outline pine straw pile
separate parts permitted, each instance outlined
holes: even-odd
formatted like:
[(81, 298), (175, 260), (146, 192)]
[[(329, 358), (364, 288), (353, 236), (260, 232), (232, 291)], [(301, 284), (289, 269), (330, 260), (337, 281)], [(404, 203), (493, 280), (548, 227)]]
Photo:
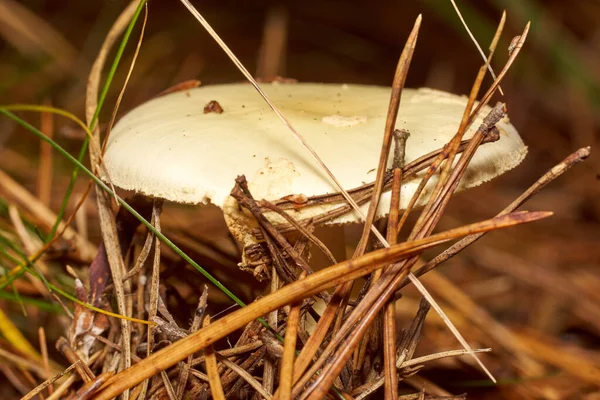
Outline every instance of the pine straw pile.
[[(501, 312), (527, 313), (519, 283), (538, 289), (548, 310), (556, 310), (556, 299), (572, 303), (570, 318), (584, 322), (592, 336), (600, 333), (600, 299), (595, 289), (598, 277), (590, 273), (568, 279), (540, 264), (530, 264), (498, 246), (474, 246), (465, 263), (486, 267), (475, 272), (455, 271), (453, 280), (435, 269), (491, 231), (548, 218), (549, 212), (517, 211), (529, 199), (590, 154), (590, 147), (582, 147), (551, 168), (493, 218), (434, 234), (470, 158), (493, 128), (493, 123), (481, 125), (471, 140), (460, 146), (465, 126), (424, 168), (441, 175), (435, 190), (424, 209), (398, 214), (393, 199), (388, 218), (375, 222), (376, 204), (386, 183), (397, 203), (404, 170), (385, 171), (394, 124), (384, 132), (384, 146), (371, 193), (370, 209), (352, 258), (315, 272), (298, 267), (310, 266), (315, 240), (312, 225), (282, 236), (261, 214), (270, 208), (253, 197), (243, 176), (231, 183), (233, 197), (257, 217), (262, 237), (268, 287), (252, 281), (247, 272), (235, 271), (240, 252), (224, 230), (219, 211), (209, 208), (198, 217), (184, 216), (181, 208), (169, 208), (161, 217), (162, 201), (135, 196), (123, 200), (98, 178), (103, 145), (100, 139), (115, 119), (105, 124), (97, 118), (104, 99), (100, 83), (107, 59), (118, 40), (144, 11), (143, 3), (132, 2), (113, 25), (90, 71), (86, 95), (86, 123), (71, 132), (89, 143), (91, 181), (82, 187), (72, 212), (58, 216), (49, 208), (52, 170), (48, 165), (54, 145), (43, 147), (36, 196), (0, 169), (0, 261), (6, 272), (1, 278), (2, 292), (0, 366), (8, 385), (6, 398), (41, 399), (205, 399), (315, 399), (328, 398), (351, 399), (578, 398), (599, 396), (600, 362), (598, 352), (565, 343), (541, 330), (566, 317), (563, 312), (531, 313), (540, 319), (524, 325)], [(472, 119), (473, 101), (489, 102), (528, 38), (529, 26), (512, 42), (507, 62), (489, 87), (481, 86), (489, 64), (482, 65), (476, 77), (466, 115)], [(418, 17), (398, 61), (388, 119), (393, 122), (422, 24)], [(45, 140), (52, 135), (53, 113), (44, 107), (39, 131), (12, 113), (34, 108), (2, 107), (0, 112)], [(231, 308), (231, 299), (195, 270), (203, 265), (248, 305)], [(431, 295), (411, 285), (421, 278), (457, 331), (463, 348), (459, 347), (438, 310), (430, 311)], [(97, 247), (87, 236), (87, 225), (99, 224), (102, 240)], [(33, 346), (21, 331), (37, 332), (40, 346)], [(492, 56), (503, 28), (501, 22), (490, 50)], [(370, 229), (375, 224), (386, 235), (383, 242)], [(505, 113), (502, 103), (487, 117)], [(438, 254), (440, 243), (456, 242)], [(317, 301), (328, 304), (324, 310), (316, 307)], [(186, 83), (171, 90), (189, 87)]]

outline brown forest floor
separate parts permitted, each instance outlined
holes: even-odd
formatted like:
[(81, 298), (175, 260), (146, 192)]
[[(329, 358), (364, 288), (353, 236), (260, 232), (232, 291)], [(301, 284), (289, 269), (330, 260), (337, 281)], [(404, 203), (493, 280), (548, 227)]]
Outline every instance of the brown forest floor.
[[(482, 374), (468, 358), (431, 363), (410, 383), (424, 386), (421, 377), (441, 389), (427, 387), (430, 394), (465, 393), (476, 399), (600, 399), (600, 325), (588, 311), (600, 308), (600, 162), (595, 152), (600, 133), (600, 3), (583, 0), (563, 1), (475, 0), (460, 2), (468, 22), (483, 46), (490, 41), (503, 7), (509, 13), (495, 68), (501, 68), (510, 39), (521, 31), (528, 18), (532, 20), (531, 34), (519, 59), (502, 84), (510, 117), (530, 150), (522, 165), (489, 183), (456, 196), (450, 203), (438, 231), (486, 219), (496, 214), (551, 167), (582, 146), (592, 146), (592, 156), (546, 188), (526, 204), (522, 209), (554, 211), (554, 217), (490, 234), (439, 269), (452, 282), (523, 342), (540, 368), (534, 377), (514, 368), (514, 355), (494, 344), (486, 330), (477, 324), (434, 289), (439, 283), (424, 276), (423, 281), (448, 312), (464, 322), (457, 325), (474, 347), (492, 347), (499, 352), (481, 357), (501, 381), (499, 386), (488, 385)], [(276, 73), (303, 82), (330, 82), (390, 85), (398, 57), (417, 15), (423, 13), (423, 23), (406, 87), (431, 87), (466, 95), (482, 61), (446, 1), (321, 1), (305, 0), (280, 3), (288, 15), (288, 34), (284, 66)], [(21, 13), (0, 18), (0, 104), (51, 104), (83, 117), (86, 76), (107, 31), (127, 2), (123, 0), (87, 2), (68, 0), (25, 0), (18, 2), (49, 26), (40, 26)], [(152, 0), (142, 48), (120, 109), (121, 114), (178, 82), (199, 78), (203, 85), (244, 80), (215, 43), (177, 1)], [(163, 215), (163, 231), (219, 279), (247, 302), (266, 292), (266, 287), (235, 267), (239, 253), (230, 240), (218, 210), (210, 207), (191, 213), (188, 208), (170, 206)], [(55, 154), (50, 176), (43, 173), (46, 151), (31, 134), (5, 118), (0, 118), (0, 169), (57, 212), (70, 178), (71, 165)], [(242, 2), (226, 0), (195, 3), (249, 70), (255, 73), (265, 16), (277, 3), (266, 1)], [(28, 304), (26, 317), (18, 302), (0, 299), (0, 307), (39, 351), (38, 327), (44, 327), (50, 358), (66, 367), (69, 363), (54, 347), (58, 338), (64, 334), (64, 316)], [(163, 271), (166, 296), (175, 306), (172, 315), (186, 327), (206, 280), (167, 250), (167, 265), (185, 267)], [(43, 380), (16, 367), (0, 354), (0, 382), (3, 399), (18, 398)], [(431, 314), (426, 320), (417, 355), (457, 348), (456, 340)], [(52, 130), (55, 140), (72, 154), (77, 152), (84, 134), (63, 118), (54, 118)], [(107, 121), (132, 56), (139, 29), (135, 29), (100, 121)], [(407, 327), (415, 313), (419, 294), (410, 287), (399, 304), (398, 327)], [(95, 201), (88, 199), (85, 206), (90, 242), (99, 243), (100, 233)], [(39, 286), (23, 278), (13, 285), (21, 295), (42, 300)], [(213, 288), (208, 301), (211, 315), (230, 306), (230, 300)], [(73, 287), (60, 258), (47, 261), (49, 271), (61, 271), (66, 288)], [(88, 182), (80, 176), (68, 214)], [(0, 231), (14, 230), (9, 215), (0, 215)], [(5, 334), (0, 336), (0, 351), (13, 351)], [(16, 204), (16, 200), (0, 188), (0, 199), (6, 204)], [(21, 114), (35, 126), (41, 126), (38, 114)], [(84, 276), (90, 253), (75, 268)], [(25, 210), (25, 215), (45, 231), (49, 228)], [(223, 250), (217, 258), (207, 247), (206, 242)], [(0, 0), (0, 8), (12, 6), (13, 0)], [(540, 7), (540, 12), (529, 13), (526, 5)], [(140, 233), (137, 244), (141, 245), (145, 237)], [(12, 287), (3, 290), (12, 295)], [(436, 253), (426, 252), (425, 259)]]

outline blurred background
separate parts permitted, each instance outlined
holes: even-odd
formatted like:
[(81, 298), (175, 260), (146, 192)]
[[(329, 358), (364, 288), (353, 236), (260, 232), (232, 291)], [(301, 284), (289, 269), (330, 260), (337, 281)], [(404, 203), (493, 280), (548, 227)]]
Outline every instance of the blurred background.
[[(530, 149), (527, 159), (516, 169), (486, 185), (455, 197), (439, 227), (444, 229), (494, 216), (546, 171), (581, 146), (592, 146), (592, 157), (557, 180), (523, 207), (529, 210), (552, 210), (555, 216), (540, 222), (491, 234), (440, 269), (502, 323), (600, 368), (600, 330), (586, 309), (600, 306), (600, 162), (595, 153), (600, 133), (600, 0), (462, 0), (457, 3), (482, 48), (487, 50), (503, 10), (507, 11), (506, 26), (492, 65), (498, 73), (506, 61), (511, 40), (531, 21), (530, 37), (502, 85), (509, 116)], [(418, 14), (424, 17), (407, 83), (409, 87), (425, 86), (467, 95), (482, 60), (448, 0), (392, 1), (355, 1), (307, 0), (282, 2), (221, 0), (217, 2), (195, 1), (195, 5), (250, 71), (267, 80), (276, 75), (304, 82), (330, 82), (390, 85), (399, 54)], [(92, 63), (111, 24), (128, 2), (123, 0), (87, 2), (72, 0), (0, 0), (0, 104), (28, 103), (48, 104), (68, 110), (83, 119), (86, 80)], [(197, 78), (203, 85), (244, 80), (236, 68), (202, 28), (177, 0), (151, 0), (144, 41), (120, 109), (121, 114), (179, 82)], [(45, 201), (55, 212), (60, 205), (72, 168), (60, 156), (53, 159), (50, 189), (40, 190), (40, 144), (32, 135), (6, 118), (0, 118), (0, 168), (34, 194), (49, 193)], [(223, 264), (235, 271), (236, 250), (228, 239), (220, 240), (218, 261), (200, 243), (226, 233), (216, 210), (207, 207), (192, 218), (181, 216), (179, 208), (171, 210), (165, 227), (220, 278), (237, 286), (247, 275), (229, 275), (218, 267)], [(548, 360), (547, 374), (530, 385), (537, 398), (582, 398), (598, 391), (593, 382)], [(55, 118), (51, 132), (58, 143), (76, 155), (84, 134), (66, 119)], [(133, 55), (140, 29), (137, 25), (99, 121), (106, 124)], [(36, 336), (37, 325), (28, 326), (15, 303), (2, 302), (26, 333)], [(87, 203), (89, 239), (97, 244), (99, 234), (93, 201)], [(510, 398), (516, 392), (484, 388), (466, 389), (466, 385), (453, 392), (474, 390), (487, 398)], [(448, 331), (444, 335), (432, 328), (428, 333), (440, 347), (455, 346)], [(202, 278), (193, 278), (178, 289), (182, 299), (197, 291)], [(261, 292), (262, 286), (238, 287), (248, 300)], [(39, 114), (21, 114), (34, 125), (40, 126)], [(440, 386), (462, 379), (446, 375)], [(84, 192), (85, 178), (76, 185), (76, 195)], [(482, 378), (474, 369), (463, 380)], [(48, 320), (41, 311), (36, 325)], [(503, 376), (508, 378), (518, 375), (509, 369)], [(439, 378), (435, 370), (429, 372), (434, 380)], [(61, 332), (50, 332), (50, 341)], [(492, 82), (488, 74), (484, 86)], [(10, 202), (2, 191), (0, 197)]]

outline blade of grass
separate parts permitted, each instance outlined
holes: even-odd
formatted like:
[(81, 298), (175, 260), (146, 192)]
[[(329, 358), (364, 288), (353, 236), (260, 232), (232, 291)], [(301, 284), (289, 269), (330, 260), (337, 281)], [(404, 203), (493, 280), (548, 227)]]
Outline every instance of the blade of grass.
[[(20, 261), (16, 259), (11, 258), (11, 256), (2, 249), (0, 249), (0, 255), (2, 255), (2, 257), (7, 258), (15, 264), (19, 265), (18, 271), (15, 273), (11, 273), (8, 277), (7, 279), (0, 283), (0, 290), (2, 290), (16, 280), (22, 277), (26, 271), (25, 270), (20, 264)], [(14, 268), (10, 270), (12, 271), (16, 268)]]
[(13, 297), (14, 301), (18, 303), (21, 309), (23, 316), (27, 317), (27, 312), (23, 302), (20, 295), (18, 291), (14, 285), (10, 285), (12, 286), (13, 293)]
[[(9, 208), (9, 213), (10, 219), (16, 233), (19, 238), (23, 248), (22, 257), (26, 257), (29, 255), (34, 253), (41, 247), (39, 242), (35, 241), (26, 228), (16, 207), (11, 205)], [(48, 275), (48, 266), (40, 260), (35, 266), (40, 275)], [(36, 288), (40, 294), (46, 294), (46, 288), (40, 282), (33, 280), (32, 283)]]
[[(19, 264), (20, 262), (14, 255), (7, 251), (10, 250), (18, 255), (24, 255), (24, 252), (20, 249), (18, 245), (2, 234), (0, 232), (0, 253), (1, 259), (14, 264)], [(21, 277), (25, 271), (21, 268), (14, 272), (15, 268), (7, 269), (7, 273), (0, 282), (0, 290), (2, 290), (9, 285), (15, 280)]]

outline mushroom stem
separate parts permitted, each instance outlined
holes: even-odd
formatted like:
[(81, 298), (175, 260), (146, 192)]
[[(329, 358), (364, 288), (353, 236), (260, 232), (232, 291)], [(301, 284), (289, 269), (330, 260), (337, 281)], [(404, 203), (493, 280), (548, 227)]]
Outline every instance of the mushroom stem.
[(254, 275), (258, 277), (262, 270), (265, 266), (263, 262), (248, 251), (260, 243), (252, 231), (258, 228), (258, 223), (248, 210), (242, 208), (234, 198), (229, 196), (226, 200), (223, 206), (223, 215), (227, 226), (231, 234), (240, 248), (242, 254), (241, 261), (238, 266), (243, 269), (254, 269)]
[[(341, 261), (347, 259), (346, 252), (346, 228), (342, 225), (335, 225), (331, 226), (317, 226), (315, 229), (314, 236), (318, 237), (329, 251), (334, 259)], [(311, 267), (317, 270), (327, 266), (333, 265), (331, 258), (326, 255), (321, 251), (311, 251)]]

